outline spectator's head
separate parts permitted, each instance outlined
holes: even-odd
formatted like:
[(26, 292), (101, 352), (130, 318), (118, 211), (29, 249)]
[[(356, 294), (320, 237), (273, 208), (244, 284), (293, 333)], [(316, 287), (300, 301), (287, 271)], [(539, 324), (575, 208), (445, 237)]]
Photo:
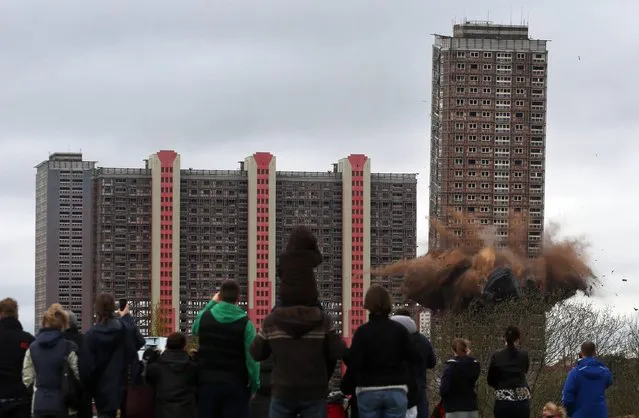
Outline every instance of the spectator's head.
[(513, 326), (510, 326), (506, 328), (504, 335), (504, 339), (508, 347), (512, 348), (516, 347), (519, 343), (520, 339), (520, 331), (517, 327)]
[(317, 239), (314, 235), (310, 229), (305, 226), (296, 226), (292, 231), (290, 236), (285, 250), (289, 252), (309, 250), (313, 250), (317, 248)]
[(232, 304), (238, 304), (240, 297), (240, 287), (236, 281), (232, 280), (225, 280), (221, 286), (220, 291), (220, 299), (224, 302)]
[(60, 304), (55, 303), (50, 306), (45, 314), (43, 318), (42, 327), (45, 328), (54, 329), (59, 331), (63, 331), (68, 328), (69, 320), (66, 312)]
[(112, 295), (106, 293), (102, 293), (97, 296), (95, 300), (95, 304), (94, 308), (98, 323), (102, 323), (106, 321), (115, 317), (115, 301)]
[(410, 311), (408, 309), (404, 308), (400, 308), (396, 310), (394, 315), (397, 316), (402, 316), (411, 317)]
[(73, 311), (67, 310), (66, 312), (68, 319), (68, 328), (71, 329), (78, 329), (78, 322), (77, 317)]
[(185, 335), (181, 333), (171, 333), (167, 339), (166, 348), (170, 350), (184, 350), (186, 346), (187, 342)]
[(469, 340), (460, 338), (457, 338), (453, 340), (452, 345), (452, 350), (455, 355), (455, 356), (462, 357), (466, 356), (470, 354), (470, 344)]
[(12, 318), (17, 319), (18, 317), (18, 304), (16, 300), (11, 298), (7, 298), (0, 300), (0, 319), (8, 318)]
[(373, 315), (378, 315), (389, 316), (392, 310), (392, 300), (390, 295), (383, 286), (373, 285), (367, 290), (364, 301), (364, 309), (368, 310)]
[(552, 402), (548, 402), (543, 408), (542, 413), (543, 417), (552, 418), (565, 418), (566, 416), (566, 411), (562, 408), (557, 406), (556, 404)]
[(595, 357), (596, 355), (596, 346), (594, 342), (588, 341), (581, 344), (581, 356), (585, 358), (591, 357)]

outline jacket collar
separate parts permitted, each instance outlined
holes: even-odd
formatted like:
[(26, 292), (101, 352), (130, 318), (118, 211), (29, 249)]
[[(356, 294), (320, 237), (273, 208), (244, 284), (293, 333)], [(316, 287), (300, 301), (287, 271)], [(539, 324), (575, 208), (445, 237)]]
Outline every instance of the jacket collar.
[(16, 330), (21, 330), (22, 332), (23, 328), (20, 322), (17, 318), (9, 317), (5, 318), (0, 319), (0, 328)]

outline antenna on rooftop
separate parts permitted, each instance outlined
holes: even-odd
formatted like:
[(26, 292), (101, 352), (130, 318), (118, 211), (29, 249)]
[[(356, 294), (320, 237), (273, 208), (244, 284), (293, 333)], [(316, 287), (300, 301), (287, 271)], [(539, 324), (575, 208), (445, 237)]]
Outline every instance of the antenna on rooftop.
[(510, 6), (510, 24), (512, 27), (512, 3)]

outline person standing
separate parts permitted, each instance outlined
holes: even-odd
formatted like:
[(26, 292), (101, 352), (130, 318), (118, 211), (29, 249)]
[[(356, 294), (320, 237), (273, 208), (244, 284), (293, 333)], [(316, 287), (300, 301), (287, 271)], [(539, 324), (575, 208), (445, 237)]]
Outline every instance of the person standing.
[(30, 393), (22, 383), (22, 371), (25, 354), (31, 344), (35, 339), (33, 335), (24, 331), (18, 317), (18, 304), (16, 300), (11, 298), (0, 299), (0, 418), (26, 418), (30, 417), (31, 400)]
[(604, 418), (608, 417), (606, 401), (606, 391), (612, 384), (612, 374), (608, 368), (596, 358), (596, 345), (592, 342), (584, 342), (581, 346), (580, 359), (575, 366), (569, 373), (563, 389), (562, 398), (562, 402), (567, 411), (568, 415), (572, 418)]
[(470, 342), (463, 339), (455, 339), (452, 343), (453, 358), (447, 361), (441, 380), (440, 387), (440, 394), (441, 396), (446, 418), (478, 418), (478, 400), (476, 390), (476, 383), (479, 377), (481, 370), (480, 364), (475, 358), (471, 357)]
[(495, 418), (529, 418), (531, 393), (528, 385), (526, 376), (530, 367), (530, 360), (527, 352), (519, 348), (520, 342), (520, 332), (517, 327), (509, 326), (504, 333), (505, 348), (493, 354), (490, 361), (487, 377), (487, 383), (495, 389), (495, 395), (494, 414)]
[(138, 331), (133, 318), (130, 313), (128, 304), (121, 310), (116, 311), (115, 301), (112, 295), (105, 293), (96, 296), (95, 305), (96, 322), (86, 334), (79, 357), (79, 369), (81, 382), (93, 397), (98, 414), (98, 418), (115, 418), (119, 409), (122, 417), (125, 413), (126, 390), (128, 379), (128, 374), (132, 365), (139, 362), (138, 351), (145, 345), (145, 340)]
[(415, 376), (417, 389), (416, 391), (417, 413), (417, 418), (428, 418), (430, 413), (427, 394), (428, 390), (427, 377), (427, 370), (432, 370), (436, 365), (436, 357), (431, 343), (427, 337), (420, 333), (415, 322), (410, 316), (410, 312), (406, 309), (398, 309), (391, 318), (405, 326), (409, 333), (412, 341), (420, 355), (420, 359), (413, 365), (413, 375)]
[(34, 418), (65, 418), (76, 415), (77, 411), (73, 411), (65, 401), (62, 384), (63, 378), (64, 364), (68, 363), (68, 368), (77, 380), (79, 379), (77, 351), (77, 346), (72, 342), (65, 339), (62, 333), (68, 326), (68, 317), (60, 304), (52, 304), (44, 315), (42, 326), (35, 340), (30, 346), (24, 358), (22, 375), (24, 386), (34, 388), (32, 411)]
[(248, 318), (247, 314), (238, 304), (240, 297), (240, 288), (236, 281), (228, 280), (222, 284), (221, 289), (199, 314), (194, 322), (192, 331), (193, 335), (199, 337), (199, 346), (197, 362), (199, 376), (198, 405), (200, 418), (249, 418), (249, 401), (258, 390), (260, 385), (260, 365), (251, 356), (249, 351), (256, 334), (255, 327)]
[(197, 388), (197, 368), (185, 350), (187, 341), (185, 335), (181, 333), (172, 333), (167, 339), (166, 349), (155, 362), (149, 362), (146, 373), (146, 381), (154, 390), (155, 405), (154, 410), (154, 418), (197, 418), (197, 411), (196, 394)]
[(349, 355), (349, 368), (353, 373), (355, 383), (359, 416), (363, 418), (404, 418), (407, 412), (408, 400), (407, 395), (413, 378), (411, 370), (420, 357), (405, 327), (389, 318), (392, 308), (392, 300), (385, 288), (374, 284), (367, 291), (364, 300), (364, 308), (369, 311), (369, 321), (358, 328), (354, 333)]

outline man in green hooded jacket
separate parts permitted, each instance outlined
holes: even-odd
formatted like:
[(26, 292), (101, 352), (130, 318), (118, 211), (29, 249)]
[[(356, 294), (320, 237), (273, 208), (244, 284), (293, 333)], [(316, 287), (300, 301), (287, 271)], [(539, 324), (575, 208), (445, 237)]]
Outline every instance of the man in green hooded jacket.
[(203, 418), (249, 418), (249, 401), (260, 387), (260, 364), (254, 361), (249, 351), (256, 334), (256, 330), (243, 309), (238, 306), (240, 295), (240, 287), (234, 280), (227, 280), (222, 285), (219, 292), (198, 315), (193, 325), (193, 335), (199, 337), (199, 345), (197, 362), (199, 378), (198, 398), (199, 406), (199, 416)]

